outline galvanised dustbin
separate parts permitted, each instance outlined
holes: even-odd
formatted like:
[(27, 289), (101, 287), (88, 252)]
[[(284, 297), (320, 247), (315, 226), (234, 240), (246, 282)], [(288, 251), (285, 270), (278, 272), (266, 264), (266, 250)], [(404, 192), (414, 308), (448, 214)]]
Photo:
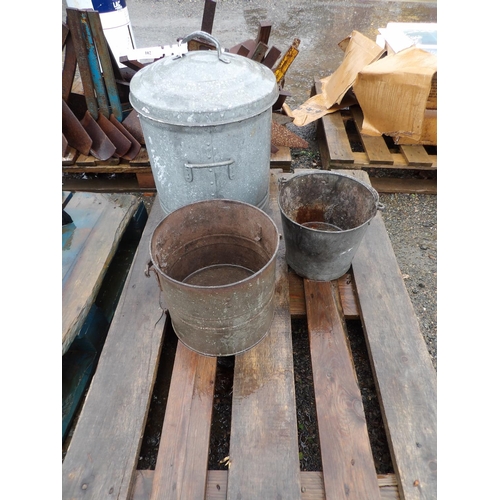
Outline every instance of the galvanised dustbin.
[(166, 57), (146, 66), (135, 74), (130, 83), (130, 102), (139, 116), (160, 203), (165, 213), (194, 202), (211, 199), (231, 199), (248, 203), (264, 210), (268, 207), (270, 166), (272, 107), (278, 96), (275, 74), (266, 66), (241, 56), (221, 51), (220, 43), (208, 33), (194, 32), (179, 43), (186, 43), (194, 37), (205, 38), (215, 45), (217, 50), (190, 51), (180, 57)]

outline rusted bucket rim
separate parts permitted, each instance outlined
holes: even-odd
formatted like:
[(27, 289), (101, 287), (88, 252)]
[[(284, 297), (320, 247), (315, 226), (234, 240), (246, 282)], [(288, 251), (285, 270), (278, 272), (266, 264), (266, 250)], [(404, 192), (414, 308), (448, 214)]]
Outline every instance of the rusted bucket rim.
[(288, 179), (279, 178), (279, 188), (278, 204), (281, 214), (294, 225), (304, 230), (314, 232), (312, 233), (332, 234), (347, 233), (351, 231), (356, 231), (360, 228), (370, 223), (373, 218), (375, 217), (376, 213), (362, 224), (358, 226), (344, 230), (336, 231), (329, 231), (311, 228), (297, 222), (288, 216), (281, 204), (281, 199), (282, 191), (288, 182), (300, 177), (311, 176), (326, 175), (347, 178), (365, 187), (373, 196), (376, 210), (384, 211), (385, 206), (379, 202), (379, 194), (373, 187), (358, 179), (347, 174), (327, 171), (322, 171), (320, 172), (301, 172)]
[[(179, 284), (184, 287), (193, 289), (204, 290), (212, 290), (232, 287), (237, 284), (244, 283), (251, 280), (254, 280), (256, 276), (263, 273), (275, 260), (279, 249), (281, 236), (276, 225), (270, 216), (265, 212), (256, 206), (240, 201), (228, 199), (217, 199), (213, 200), (204, 200), (192, 203), (186, 206), (181, 207), (173, 211), (169, 214), (160, 222), (151, 235), (149, 244), (150, 260), (146, 272), (147, 276), (152, 265), (155, 272), (159, 273), (170, 282)], [(152, 250), (152, 246), (154, 234), (157, 228), (162, 224), (164, 220), (176, 213), (189, 207), (194, 207), (198, 205), (209, 203), (221, 203), (223, 202), (238, 205), (244, 205), (264, 215), (274, 227), (277, 239), (276, 246), (272, 255), (268, 259), (265, 265), (256, 272), (250, 275), (242, 280), (222, 285), (207, 286), (195, 285), (176, 280), (163, 272), (153, 256)]]

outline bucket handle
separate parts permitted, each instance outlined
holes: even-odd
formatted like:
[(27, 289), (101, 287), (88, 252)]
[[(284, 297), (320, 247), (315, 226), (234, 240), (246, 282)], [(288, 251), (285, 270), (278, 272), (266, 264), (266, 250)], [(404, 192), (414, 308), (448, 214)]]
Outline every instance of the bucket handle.
[(232, 157), (230, 159), (219, 162), (201, 164), (185, 163), (185, 178), (187, 182), (193, 182), (193, 173), (192, 169), (197, 168), (213, 168), (228, 165), (228, 176), (231, 181), (234, 177), (234, 169), (233, 165), (235, 161)]
[(386, 207), (385, 206), (383, 203), (379, 202), (377, 202), (377, 210), (382, 211), (384, 211)]
[(212, 43), (216, 47), (218, 59), (222, 62), (228, 64), (230, 63), (230, 59), (221, 55), (221, 46), (217, 39), (208, 33), (201, 31), (195, 31), (183, 39), (179, 42), (179, 46), (186, 43), (194, 38), (203, 38), (207, 40)]
[(157, 320), (159, 321), (163, 315), (164, 314), (168, 311), (168, 308), (163, 305), (162, 306), (163, 289), (161, 285), (161, 283), (156, 266), (155, 268), (151, 259), (147, 264), (146, 268), (144, 271), (145, 276), (148, 278), (150, 277), (150, 273), (151, 269), (152, 268), (156, 277), (160, 292), (159, 293), (159, 305), (162, 311), (162, 316)]
[(159, 277), (158, 273), (156, 269), (153, 264), (152, 260), (149, 260), (149, 261), (144, 272), (145, 276), (148, 278), (150, 277), (150, 273), (151, 269), (152, 268), (156, 277), (160, 290), (163, 291)]

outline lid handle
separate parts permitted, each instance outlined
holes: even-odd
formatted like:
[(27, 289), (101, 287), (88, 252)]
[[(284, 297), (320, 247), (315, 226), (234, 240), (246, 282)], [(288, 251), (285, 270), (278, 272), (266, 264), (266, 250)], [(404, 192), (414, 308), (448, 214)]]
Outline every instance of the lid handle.
[(208, 33), (201, 31), (195, 31), (180, 41), (179, 45), (186, 43), (194, 38), (204, 38), (210, 42), (216, 47), (217, 51), (218, 59), (224, 63), (229, 64), (231, 60), (221, 55), (221, 48), (220, 44), (217, 39)]

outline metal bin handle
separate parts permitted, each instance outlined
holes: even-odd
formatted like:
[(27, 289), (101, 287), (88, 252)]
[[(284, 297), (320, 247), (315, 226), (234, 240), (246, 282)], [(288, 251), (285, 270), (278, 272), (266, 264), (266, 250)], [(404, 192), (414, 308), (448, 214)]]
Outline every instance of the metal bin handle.
[(222, 56), (221, 51), (222, 53), (220, 42), (219, 44), (218, 40), (211, 35), (203, 31), (195, 31), (183, 39), (179, 42), (179, 46), (186, 43), (194, 38), (204, 38), (213, 44), (214, 44), (217, 50), (218, 59), (224, 63), (229, 64), (231, 60), (226, 57)]
[(192, 169), (197, 168), (211, 168), (223, 166), (228, 165), (228, 175), (229, 179), (234, 179), (234, 169), (232, 166), (235, 160), (231, 158), (230, 159), (219, 162), (200, 164), (185, 163), (185, 178), (187, 182), (193, 182), (193, 174)]

